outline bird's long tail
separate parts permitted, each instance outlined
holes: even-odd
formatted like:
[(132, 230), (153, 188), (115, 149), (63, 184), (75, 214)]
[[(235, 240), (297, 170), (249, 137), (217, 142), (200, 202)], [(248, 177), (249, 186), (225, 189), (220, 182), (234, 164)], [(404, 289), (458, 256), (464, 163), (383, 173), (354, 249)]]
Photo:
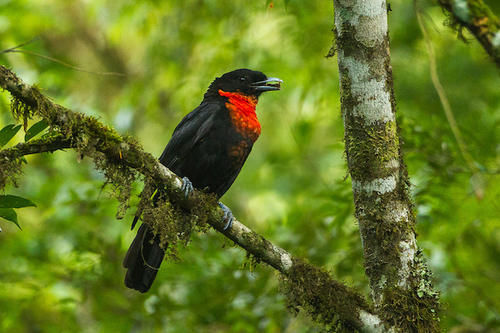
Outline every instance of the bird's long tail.
[(148, 291), (153, 283), (164, 256), (165, 252), (160, 246), (159, 240), (153, 233), (151, 229), (147, 224), (143, 223), (140, 227), (135, 238), (129, 248), (122, 265), (127, 269), (125, 280), (125, 285), (129, 288), (137, 290), (143, 293)]

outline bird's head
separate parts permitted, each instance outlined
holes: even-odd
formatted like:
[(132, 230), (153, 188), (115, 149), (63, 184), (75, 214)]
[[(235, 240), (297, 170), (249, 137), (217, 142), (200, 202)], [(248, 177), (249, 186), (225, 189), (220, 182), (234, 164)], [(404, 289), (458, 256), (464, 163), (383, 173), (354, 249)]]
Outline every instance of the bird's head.
[(211, 84), (205, 96), (218, 95), (219, 90), (230, 93), (240, 93), (250, 97), (259, 97), (262, 92), (280, 90), (281, 84), (283, 81), (277, 78), (268, 78), (264, 73), (247, 69), (239, 69), (224, 74), (220, 77), (216, 78)]

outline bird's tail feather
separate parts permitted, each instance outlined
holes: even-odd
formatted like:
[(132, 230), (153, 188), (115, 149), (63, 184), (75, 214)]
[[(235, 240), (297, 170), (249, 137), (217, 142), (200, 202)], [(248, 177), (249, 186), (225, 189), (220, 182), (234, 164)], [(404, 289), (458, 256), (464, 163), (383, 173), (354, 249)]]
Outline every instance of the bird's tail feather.
[(129, 288), (137, 290), (143, 293), (148, 291), (153, 283), (164, 256), (165, 252), (160, 246), (159, 240), (157, 239), (148, 225), (143, 223), (140, 227), (135, 238), (129, 248), (122, 265), (127, 269), (125, 280), (125, 285)]

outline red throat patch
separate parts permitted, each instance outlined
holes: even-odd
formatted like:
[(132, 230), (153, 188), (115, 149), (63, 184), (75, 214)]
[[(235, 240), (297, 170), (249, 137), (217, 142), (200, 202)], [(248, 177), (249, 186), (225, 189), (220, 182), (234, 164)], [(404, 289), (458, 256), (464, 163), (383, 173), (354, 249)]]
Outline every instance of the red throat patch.
[(257, 103), (257, 98), (248, 96), (238, 92), (226, 92), (222, 90), (219, 90), (219, 95), (226, 97), (230, 100), (225, 104), (230, 113), (230, 117), (236, 129), (239, 133), (255, 142), (259, 136), (261, 131), (261, 127), (255, 111)]

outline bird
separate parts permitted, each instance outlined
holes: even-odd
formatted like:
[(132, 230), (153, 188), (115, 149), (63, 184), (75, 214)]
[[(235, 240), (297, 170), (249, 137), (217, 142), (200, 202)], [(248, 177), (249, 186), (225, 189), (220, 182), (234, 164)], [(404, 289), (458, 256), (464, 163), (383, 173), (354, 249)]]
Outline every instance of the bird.
[[(174, 130), (172, 136), (158, 160), (183, 180), (182, 190), (187, 197), (194, 188), (206, 190), (220, 199), (234, 182), (261, 132), (261, 127), (256, 114), (256, 107), (260, 96), (263, 92), (280, 90), (282, 81), (280, 78), (268, 77), (262, 72), (243, 68), (228, 72), (213, 80), (204, 95), (201, 104), (183, 118)], [(142, 223), (124, 258), (123, 265), (127, 270), (125, 278), (126, 287), (145, 293), (151, 288), (165, 254), (166, 245), (162, 248), (159, 240), (147, 223)], [(225, 229), (232, 228), (233, 214), (228, 207), (218, 202), (224, 213)], [(136, 216), (132, 224), (132, 230), (140, 217)]]

